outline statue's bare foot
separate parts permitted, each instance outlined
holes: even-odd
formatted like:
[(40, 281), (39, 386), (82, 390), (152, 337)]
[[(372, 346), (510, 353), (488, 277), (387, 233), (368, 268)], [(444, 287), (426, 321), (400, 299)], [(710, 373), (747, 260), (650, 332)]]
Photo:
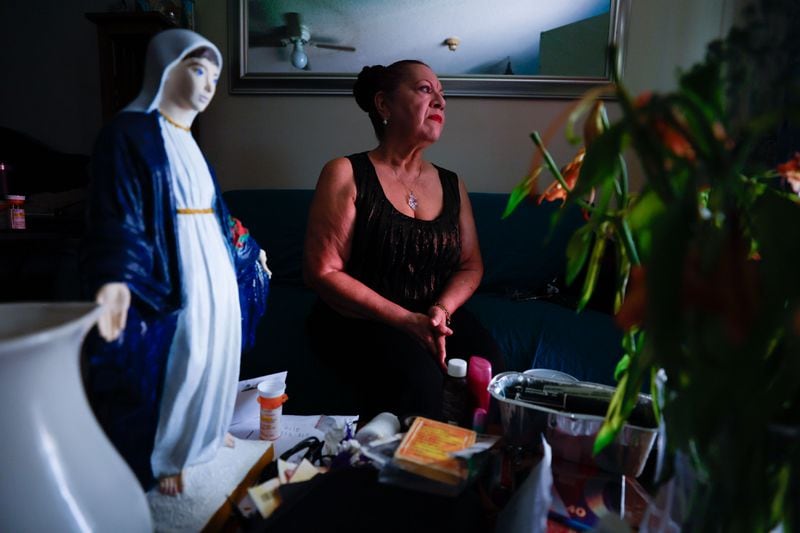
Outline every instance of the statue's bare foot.
[(183, 489), (182, 474), (178, 474), (169, 476), (165, 476), (159, 479), (159, 491), (163, 494), (173, 496), (182, 493)]
[(226, 433), (224, 439), (223, 443), (225, 447), (234, 448), (235, 446), (235, 440), (233, 436), (229, 433)]

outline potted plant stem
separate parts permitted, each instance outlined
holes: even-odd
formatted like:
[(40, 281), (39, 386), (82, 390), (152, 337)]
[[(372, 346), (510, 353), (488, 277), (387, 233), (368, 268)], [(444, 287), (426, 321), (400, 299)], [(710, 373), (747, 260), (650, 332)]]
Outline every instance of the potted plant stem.
[[(577, 309), (584, 308), (593, 294), (603, 255), (613, 249), (616, 278), (614, 311), (623, 335), (623, 356), (616, 369), (617, 390), (595, 444), (595, 452), (609, 444), (624, 425), (643, 387), (649, 382), (658, 418), (663, 417), (668, 452), (686, 458), (696, 478), (687, 515), (677, 518), (691, 531), (767, 531), (780, 524), (787, 530), (800, 530), (800, 200), (800, 155), (777, 161), (776, 138), (800, 124), (800, 41), (792, 32), (792, 21), (800, 20), (800, 5), (788, 0), (763, 0), (746, 8), (747, 29), (734, 28), (725, 39), (710, 44), (705, 60), (683, 73), (674, 92), (631, 96), (620, 82), (591, 91), (575, 104), (564, 126), (568, 139), (583, 146), (574, 160), (560, 170), (537, 131), (531, 134), (537, 149), (532, 172), (511, 193), (506, 214), (535, 192), (535, 183), (542, 169), (550, 170), (556, 181), (540, 196), (582, 206), (588, 221), (574, 233), (567, 247), (567, 282), (584, 278)], [(644, 174), (642, 187), (630, 190), (626, 161), (635, 156)], [(615, 96), (622, 115), (612, 123), (607, 119), (602, 98)], [(584, 125), (582, 135), (576, 131), (580, 120)], [(661, 477), (668, 479), (672, 473), (668, 468)]]

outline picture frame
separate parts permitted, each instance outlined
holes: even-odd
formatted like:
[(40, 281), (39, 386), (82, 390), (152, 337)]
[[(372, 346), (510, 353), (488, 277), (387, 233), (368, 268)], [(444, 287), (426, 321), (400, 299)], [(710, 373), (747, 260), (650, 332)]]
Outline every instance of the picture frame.
[[(234, 95), (259, 94), (333, 95), (350, 94), (357, 74), (364, 65), (391, 63), (392, 59), (384, 59), (377, 50), (374, 54), (352, 54), (352, 64), (342, 67), (341, 58), (348, 57), (347, 50), (341, 53), (311, 49), (309, 44), (302, 50), (316, 54), (311, 61), (315, 68), (302, 70), (290, 66), (289, 59), (292, 41), (286, 33), (304, 10), (311, 11), (329, 3), (294, 0), (282, 9), (298, 10), (283, 16), (294, 15), (295, 20), (286, 19), (285, 25), (272, 13), (270, 21), (265, 21), (264, 5), (281, 7), (274, 2), (267, 3), (262, 0), (228, 0), (230, 93)], [(439, 67), (422, 54), (404, 56), (397, 52), (394, 59), (415, 58), (427, 62), (439, 76), (448, 97), (554, 98), (576, 98), (590, 89), (610, 82), (612, 69), (609, 63), (609, 47), (615, 47), (616, 72), (623, 73), (630, 0), (584, 0), (593, 10), (603, 9), (602, 2), (607, 4), (607, 12), (556, 29), (565, 33), (551, 38), (542, 31), (536, 47), (543, 47), (552, 42), (573, 46), (572, 55), (579, 58), (592, 55), (591, 73), (570, 72), (571, 65), (550, 67), (565, 72), (516, 74), (511, 71), (513, 54), (509, 53), (506, 73), (475, 73), (473, 68), (455, 72)], [(320, 20), (334, 19), (346, 29), (345, 41), (351, 34), (352, 24), (364, 19), (363, 4), (353, 0), (336, 2), (336, 12), (327, 17), (317, 13), (315, 24), (321, 27)], [(459, 11), (459, 18), (481, 20), (486, 14)], [(330, 69), (320, 59), (324, 54), (339, 61), (336, 70)], [(375, 0), (366, 4), (389, 9), (396, 2)], [(312, 45), (315, 37), (307, 32), (307, 26), (302, 22), (293, 29), (303, 28), (303, 39), (310, 37)], [(317, 45), (321, 48), (354, 48), (335, 44), (325, 35), (328, 44)], [(375, 22), (375, 33), (394, 31), (403, 36), (403, 28), (380, 29)], [(559, 50), (546, 57), (570, 57), (570, 53)], [(540, 70), (544, 70), (544, 50), (537, 59)], [(582, 24), (586, 20), (594, 25), (587, 30), (573, 25)], [(435, 1), (417, 0), (428, 10)], [(464, 2), (459, 6), (463, 10), (479, 2)], [(364, 31), (352, 30), (352, 34), (363, 38)], [(519, 0), (506, 0), (511, 5), (521, 5)], [(380, 20), (393, 17), (380, 17), (373, 14), (371, 19)], [(516, 20), (515, 13), (506, 13), (510, 20)], [(445, 42), (440, 43), (443, 51), (448, 48)], [(503, 6), (498, 4), (492, 9), (503, 10)], [(385, 54), (384, 46), (379, 46), (380, 52)], [(392, 43), (403, 40), (393, 38)], [(269, 48), (261, 46), (267, 41)], [(453, 2), (443, 2), (451, 7)], [(440, 58), (443, 52), (436, 50)], [(271, 58), (265, 62), (261, 57)]]

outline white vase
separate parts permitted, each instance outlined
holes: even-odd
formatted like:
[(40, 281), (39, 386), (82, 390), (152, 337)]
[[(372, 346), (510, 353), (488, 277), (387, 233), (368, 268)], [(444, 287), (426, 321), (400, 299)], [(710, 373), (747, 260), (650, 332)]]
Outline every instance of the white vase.
[(0, 477), (0, 531), (152, 531), (152, 523), (146, 497), (134, 475), (103, 433), (88, 404), (79, 369), (80, 350), (83, 338), (99, 316), (100, 308), (92, 303), (0, 303), (0, 414), (2, 470)]

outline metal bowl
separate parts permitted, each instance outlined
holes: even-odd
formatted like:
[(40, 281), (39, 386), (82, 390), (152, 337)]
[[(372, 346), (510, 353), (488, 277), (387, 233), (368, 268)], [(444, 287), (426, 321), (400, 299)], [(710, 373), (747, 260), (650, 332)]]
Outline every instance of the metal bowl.
[(531, 449), (540, 447), (542, 433), (552, 448), (554, 456), (577, 463), (592, 464), (606, 471), (637, 477), (641, 474), (657, 435), (658, 429), (652, 407), (652, 399), (649, 395), (641, 394), (629, 420), (613, 443), (596, 456), (592, 454), (594, 440), (603, 422), (614, 388), (589, 382), (582, 382), (571, 376), (557, 371), (537, 369), (525, 372), (504, 372), (494, 377), (488, 387), (491, 396), (498, 402), (505, 436), (510, 444)]

